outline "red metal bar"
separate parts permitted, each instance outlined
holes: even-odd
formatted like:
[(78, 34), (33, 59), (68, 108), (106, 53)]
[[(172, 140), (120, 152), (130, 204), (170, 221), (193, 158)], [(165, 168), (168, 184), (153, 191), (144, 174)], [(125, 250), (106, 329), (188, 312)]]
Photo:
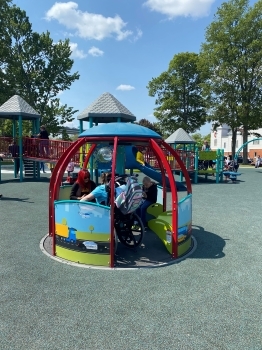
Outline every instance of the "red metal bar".
[(172, 217), (172, 257), (176, 259), (178, 256), (178, 201), (176, 185), (172, 170), (168, 162), (159, 145), (152, 138), (151, 143), (156, 153), (157, 151), (161, 161), (167, 172), (169, 179), (171, 191)]
[(53, 237), (53, 255), (55, 255), (55, 217), (54, 202), (58, 197), (58, 193), (63, 174), (70, 159), (76, 152), (85, 142), (85, 139), (79, 139), (74, 143), (73, 143), (61, 157), (58, 161), (54, 169), (50, 180), (49, 193), (49, 235)]
[(118, 137), (114, 137), (113, 157), (112, 160), (112, 176), (111, 185), (110, 204), (111, 223), (110, 232), (110, 267), (113, 268), (114, 266), (114, 239), (115, 241), (114, 234), (114, 203), (115, 183), (114, 179), (115, 179), (116, 159), (117, 153)]
[[(101, 143), (108, 142), (112, 142), (113, 145), (114, 138), (115, 136), (111, 135), (113, 136), (89, 136), (85, 137), (87, 143), (92, 143), (97, 142)], [(131, 142), (133, 143), (135, 142), (143, 144), (144, 143), (148, 144), (150, 139), (149, 137), (140, 137), (132, 136), (134, 137), (128, 136), (120, 136), (118, 137), (119, 141), (127, 142)], [(156, 139), (155, 142), (159, 143), (163, 140), (159, 139)]]
[(84, 161), (83, 169), (86, 169), (87, 167), (87, 165), (91, 156), (95, 149), (97, 145), (95, 144), (93, 144), (90, 149)]
[(162, 178), (163, 194), (163, 210), (165, 213), (166, 209), (166, 179), (165, 170), (161, 161), (161, 159), (158, 153), (157, 154), (157, 150), (154, 149), (154, 145), (152, 143), (150, 139), (150, 146), (152, 149), (154, 155), (157, 159), (161, 173)]
[(179, 165), (180, 165), (181, 169), (186, 181), (186, 185), (188, 194), (191, 194), (192, 192), (192, 186), (188, 172), (184, 164), (174, 149), (164, 141), (162, 139), (161, 143), (175, 158)]

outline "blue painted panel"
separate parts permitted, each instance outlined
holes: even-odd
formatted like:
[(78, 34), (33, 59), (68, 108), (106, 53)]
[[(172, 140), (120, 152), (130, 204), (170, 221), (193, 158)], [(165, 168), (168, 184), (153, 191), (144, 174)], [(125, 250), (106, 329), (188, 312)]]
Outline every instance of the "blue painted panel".
[(56, 201), (55, 204), (55, 222), (61, 224), (65, 224), (68, 228), (72, 228), (77, 231), (84, 232), (90, 232), (90, 227), (94, 228), (92, 232), (94, 234), (110, 234), (110, 210), (108, 207), (100, 206), (95, 203), (82, 202), (76, 201)]

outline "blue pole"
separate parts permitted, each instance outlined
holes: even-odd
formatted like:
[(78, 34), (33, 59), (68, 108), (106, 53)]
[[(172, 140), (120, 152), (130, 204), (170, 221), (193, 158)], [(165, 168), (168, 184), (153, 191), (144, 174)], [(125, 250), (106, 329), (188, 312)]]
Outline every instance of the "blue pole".
[[(38, 134), (40, 130), (40, 118), (37, 118), (35, 121), (35, 134)], [(40, 180), (40, 164), (41, 163), (37, 162), (37, 179)]]
[(19, 115), (19, 153), (20, 169), (20, 182), (24, 181), (23, 180), (23, 150), (22, 133), (22, 117), (23, 116)]
[(83, 121), (82, 120), (78, 121), (80, 122), (79, 127), (80, 131), (80, 135), (83, 131)]
[(125, 172), (125, 147), (123, 146), (119, 146), (117, 147), (116, 162), (116, 173), (120, 174), (124, 174)]
[[(16, 142), (16, 121), (17, 120), (13, 119), (12, 132), (13, 138), (13, 140), (12, 145), (15, 140)], [(16, 177), (17, 169), (16, 162), (14, 158), (14, 177)]]
[(198, 181), (198, 148), (195, 148), (195, 172), (194, 183), (196, 184)]

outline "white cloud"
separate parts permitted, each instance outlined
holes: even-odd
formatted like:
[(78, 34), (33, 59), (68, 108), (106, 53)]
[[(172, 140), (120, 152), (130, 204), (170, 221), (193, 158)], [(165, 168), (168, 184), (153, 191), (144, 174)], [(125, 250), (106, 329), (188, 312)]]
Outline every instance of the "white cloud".
[(88, 50), (88, 54), (96, 57), (101, 56), (105, 53), (104, 52), (98, 48), (93, 46), (94, 47), (92, 47)]
[(178, 16), (182, 16), (201, 17), (208, 15), (211, 6), (216, 0), (148, 0), (143, 4), (150, 8), (150, 10), (158, 12), (168, 16), (169, 18), (173, 18)]
[(78, 48), (78, 44), (73, 42), (71, 42), (69, 43), (70, 47), (71, 51), (72, 51), (71, 56), (73, 58), (78, 58), (82, 59), (87, 57), (87, 54), (84, 53), (83, 50), (79, 50)]
[(100, 14), (96, 14), (82, 11), (78, 9), (78, 3), (70, 1), (68, 2), (57, 2), (47, 11), (46, 16), (46, 20), (56, 20), (63, 25), (68, 29), (72, 30), (76, 30), (76, 35), (77, 35), (83, 38), (90, 39), (101, 40), (107, 37), (115, 36), (117, 40), (122, 40), (132, 34), (132, 31), (124, 30), (126, 23), (122, 20), (120, 16), (116, 15), (115, 17), (105, 17)]
[(116, 89), (116, 90), (127, 91), (133, 90), (136, 88), (130, 85), (120, 84), (122, 85), (119, 85)]
[(136, 36), (135, 34), (132, 41), (135, 42), (141, 38), (143, 34), (142, 29), (141, 31), (138, 27), (136, 30), (137, 30)]

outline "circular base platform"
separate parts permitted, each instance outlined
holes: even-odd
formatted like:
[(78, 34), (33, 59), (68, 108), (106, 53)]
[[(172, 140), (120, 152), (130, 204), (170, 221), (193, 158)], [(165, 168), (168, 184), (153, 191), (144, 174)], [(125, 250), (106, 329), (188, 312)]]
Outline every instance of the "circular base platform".
[[(173, 259), (160, 240), (152, 231), (148, 231), (145, 235), (141, 246), (135, 250), (125, 247), (119, 241), (115, 258), (115, 267), (112, 269), (125, 269), (152, 268), (161, 267), (172, 264), (177, 263), (191, 255), (195, 250), (197, 246), (196, 239), (192, 236), (186, 241), (179, 244), (180, 250), (185, 252), (180, 255), (178, 259)], [(63, 259), (52, 255), (52, 249), (53, 243), (51, 237), (45, 236), (40, 243), (40, 248), (44, 254), (57, 261), (63, 263), (78, 267), (112, 270), (109, 267), (97, 266), (82, 264)]]

